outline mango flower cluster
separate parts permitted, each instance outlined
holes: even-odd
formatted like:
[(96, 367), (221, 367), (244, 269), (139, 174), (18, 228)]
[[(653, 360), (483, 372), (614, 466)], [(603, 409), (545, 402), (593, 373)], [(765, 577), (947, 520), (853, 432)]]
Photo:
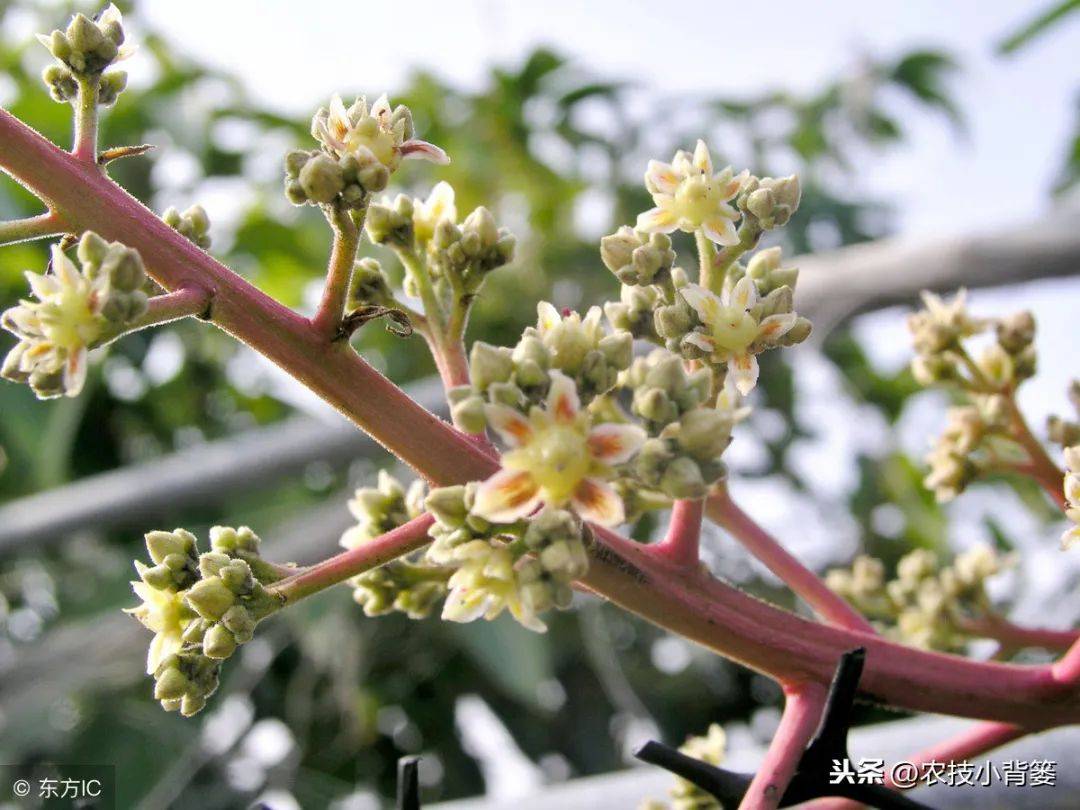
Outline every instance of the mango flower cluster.
[[(1036, 326), (1033, 314), (1024, 311), (1002, 319), (975, 318), (967, 311), (966, 290), (962, 289), (948, 302), (930, 292), (922, 292), (923, 309), (909, 316), (908, 324), (916, 354), (911, 366), (913, 375), (920, 384), (950, 383), (972, 393), (995, 393), (1014, 388), (1035, 374), (1036, 360), (1034, 341)], [(972, 358), (963, 342), (993, 326), (996, 340), (984, 348), (978, 358)]]
[(600, 307), (591, 307), (584, 317), (572, 310), (561, 314), (549, 302), (539, 302), (537, 327), (527, 327), (515, 347), (500, 347), (478, 341), (474, 343), (470, 355), (471, 384), (450, 390), (449, 394), (455, 421), (470, 432), (479, 433), (487, 426), (488, 405), (501, 405), (527, 412), (530, 406), (541, 404), (548, 395), (556, 372), (572, 380), (580, 404), (587, 407), (594, 399), (615, 387), (620, 373), (628, 368), (632, 359), (633, 337), (625, 331), (608, 332), (603, 327)]
[(460, 622), (495, 618), (505, 610), (526, 628), (541, 632), (546, 628), (540, 617), (546, 610), (569, 607), (571, 597), (570, 582), (585, 573), (588, 565), (580, 520), (565, 510), (547, 509), (512, 523), (495, 524), (475, 512), (478, 483), (437, 489), (423, 497), (422, 484), (412, 484), (408, 490), (388, 474), (380, 474), (378, 487), (359, 489), (351, 505), (359, 524), (343, 536), (342, 544), (352, 548), (429, 510), (436, 520), (430, 531), (433, 542), (423, 551), (391, 562), (353, 578), (354, 597), (369, 617), (397, 611), (414, 618), (424, 618), (443, 600), (442, 618)]
[[(722, 810), (721, 804), (710, 794), (706, 792), (693, 783), (676, 776), (674, 785), (669, 791), (670, 803), (654, 800), (645, 801), (638, 810)], [(678, 751), (710, 765), (717, 766), (723, 762), (726, 754), (727, 741), (725, 732), (719, 724), (712, 723), (704, 735), (688, 737)]]
[(633, 472), (636, 483), (666, 499), (703, 498), (711, 486), (723, 478), (727, 471), (720, 457), (729, 444), (734, 426), (749, 416), (750, 408), (740, 404), (740, 397), (730, 376), (714, 398), (712, 373), (707, 367), (688, 371), (680, 358), (663, 350), (656, 350), (646, 356), (637, 358), (621, 380), (621, 384), (632, 392), (631, 411), (645, 423), (649, 437), (636, 458)]
[(385, 94), (369, 108), (364, 97), (359, 98), (347, 109), (339, 95), (334, 95), (328, 108), (321, 108), (312, 119), (311, 134), (322, 147), (313, 151), (295, 150), (286, 155), (285, 194), (293, 204), (337, 205), (359, 212), (365, 207), (371, 193), (382, 191), (403, 159), (416, 158), (444, 164), (450, 162), (445, 152), (432, 144), (415, 138), (411, 111), (402, 104), (392, 109)]
[(1064, 453), (1066, 468), (1066, 474), (1064, 480), (1064, 491), (1066, 502), (1066, 516), (1072, 524), (1063, 534), (1061, 540), (1063, 548), (1067, 549), (1080, 544), (1080, 444), (1065, 448)]
[(516, 245), (515, 237), (505, 228), (499, 227), (489, 208), (479, 206), (458, 223), (454, 189), (447, 183), (439, 182), (425, 201), (400, 195), (393, 199), (371, 204), (367, 212), (366, 231), (372, 242), (385, 245), (398, 251), (406, 268), (405, 293), (419, 298), (421, 280), (417, 278), (413, 261), (422, 261), (436, 286), (446, 285), (464, 296), (474, 296), (490, 272), (512, 261)]
[[(961, 290), (948, 302), (929, 292), (922, 293), (924, 308), (909, 317), (908, 324), (916, 354), (911, 366), (916, 381), (923, 385), (942, 383), (958, 388), (965, 396), (967, 403), (949, 408), (946, 427), (926, 459), (930, 469), (925, 481), (940, 503), (953, 499), (973, 481), (987, 472), (1008, 467), (1024, 460), (1024, 452), (1014, 440), (1007, 398), (1024, 381), (1034, 375), (1036, 364), (1034, 341), (1036, 324), (1030, 312), (1020, 312), (1001, 319), (974, 318), (968, 311), (965, 291)], [(994, 329), (994, 340), (988, 343), (977, 357), (973, 357), (965, 344), (966, 340), (990, 329)]]
[(897, 565), (895, 578), (887, 581), (883, 562), (875, 558), (863, 555), (856, 558), (850, 569), (837, 569), (829, 572), (825, 580), (829, 587), (899, 640), (920, 648), (953, 651), (961, 650), (970, 636), (966, 626), (970, 620), (992, 614), (992, 605), (985, 589), (985, 582), (1011, 564), (1011, 559), (1000, 555), (988, 546), (977, 546), (955, 557), (951, 565), (941, 566), (935, 554), (925, 549), (918, 549), (905, 555)]
[(263, 587), (280, 576), (276, 570), (259, 556), (259, 538), (248, 528), (217, 527), (210, 529), (211, 551), (200, 554), (195, 536), (182, 529), (149, 532), (144, 539), (153, 566), (136, 561), (135, 566), (140, 578), (131, 585), (141, 604), (127, 611), (154, 633), (148, 652), (147, 673), (155, 678), (155, 697), (167, 711), (179, 711), (187, 717), (199, 711), (217, 688), (220, 662), (232, 655), (238, 645), (251, 640), (256, 623), (277, 610), (282, 604)]
[(82, 84), (94, 92), (94, 100), (101, 105), (111, 105), (126, 87), (127, 75), (124, 71), (104, 72), (114, 63), (130, 56), (132, 50), (126, 46), (122, 15), (115, 5), (110, 4), (96, 19), (91, 19), (82, 14), (75, 14), (65, 30), (53, 30), (50, 35), (37, 35), (39, 39), (58, 62), (44, 69), (42, 77), (54, 100), (63, 103), (74, 101)]
[(147, 297), (142, 288), (147, 278), (138, 252), (117, 242), (111, 243), (88, 231), (78, 243), (79, 266), (69, 258), (57, 244), (52, 247), (51, 271), (41, 275), (27, 272), (26, 277), (36, 301), (24, 300), (0, 315), (0, 326), (16, 335), (19, 341), (4, 360), (0, 375), (9, 380), (29, 384), (39, 398), (78, 395), (86, 379), (88, 349), (117, 335), (144, 313), (147, 307)]

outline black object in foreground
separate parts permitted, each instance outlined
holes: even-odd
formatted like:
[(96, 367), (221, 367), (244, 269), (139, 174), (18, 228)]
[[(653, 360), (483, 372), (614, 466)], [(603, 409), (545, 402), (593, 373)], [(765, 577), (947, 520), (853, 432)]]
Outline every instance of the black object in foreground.
[[(833, 678), (819, 727), (803, 754), (793, 777), (778, 806), (788, 807), (817, 798), (832, 797), (848, 798), (881, 810), (933, 810), (927, 806), (915, 801), (895, 790), (876, 784), (831, 783), (834, 761), (848, 762), (847, 739), (851, 721), (851, 712), (865, 660), (865, 648), (858, 648), (842, 654)], [(738, 807), (752, 782), (753, 776), (730, 771), (707, 764), (656, 741), (649, 741), (636, 752), (637, 758), (665, 769), (691, 782), (714, 797), (725, 807)]]
[(419, 794), (418, 774), (419, 756), (406, 756), (399, 759), (397, 765), (397, 785), (396, 810), (421, 810)]

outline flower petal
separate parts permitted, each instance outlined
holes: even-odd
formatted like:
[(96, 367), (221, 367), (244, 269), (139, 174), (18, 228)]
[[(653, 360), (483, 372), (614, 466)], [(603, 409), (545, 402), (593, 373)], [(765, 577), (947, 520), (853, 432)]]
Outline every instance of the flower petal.
[(678, 217), (670, 211), (660, 207), (656, 207), (638, 215), (635, 227), (639, 231), (662, 233), (670, 233), (677, 229), (678, 223)]
[(715, 323), (719, 317), (719, 311), (722, 305), (721, 299), (709, 290), (697, 284), (689, 283), (678, 290), (686, 302), (695, 310), (702, 321), (708, 324)]
[(620, 464), (626, 462), (638, 452), (646, 437), (645, 432), (639, 425), (608, 423), (595, 426), (587, 435), (587, 445), (592, 457), (607, 464)]
[(527, 418), (518, 411), (508, 406), (500, 404), (490, 404), (485, 407), (485, 413), (488, 423), (509, 446), (518, 447), (528, 443), (533, 435), (533, 430)]
[(745, 182), (749, 177), (749, 170), (745, 169), (743, 171), (726, 181), (726, 184), (723, 190), (723, 194), (724, 198), (729, 200), (736, 196)]
[(645, 176), (646, 188), (652, 193), (674, 194), (678, 187), (681, 177), (670, 164), (650, 159)]
[(716, 344), (712, 337), (697, 331), (691, 331), (682, 338), (684, 342), (696, 347), (706, 353), (711, 354), (716, 351)]
[(472, 510), (473, 514), (496, 523), (509, 523), (528, 515), (540, 505), (540, 490), (531, 473), (527, 471), (509, 470), (500, 470), (478, 486)]
[(747, 310), (755, 305), (758, 299), (756, 286), (753, 280), (748, 276), (743, 276), (735, 285), (732, 290), (730, 296), (729, 305), (740, 310)]
[(759, 340), (771, 341), (779, 338), (788, 332), (796, 322), (798, 316), (793, 312), (788, 313), (780, 313), (769, 316), (763, 319), (760, 323), (759, 332), (757, 338)]
[(403, 158), (411, 158), (422, 159), (440, 165), (446, 165), (450, 163), (450, 158), (444, 150), (428, 142), (417, 139), (412, 139), (402, 143), (398, 150)]
[(606, 526), (618, 525), (625, 519), (624, 503), (613, 487), (607, 482), (594, 478), (584, 478), (572, 494), (571, 502), (576, 512), (585, 520)]
[(702, 139), (698, 139), (693, 155), (693, 166), (708, 175), (712, 175), (713, 165), (708, 147)]
[(759, 374), (759, 366), (755, 356), (751, 354), (744, 354), (732, 357), (729, 362), (729, 373), (734, 375), (736, 388), (745, 396), (755, 387)]
[(723, 216), (715, 216), (702, 222), (701, 228), (705, 236), (714, 243), (726, 246), (739, 244), (739, 238), (733, 220)]
[(85, 346), (80, 346), (75, 350), (69, 352), (64, 369), (64, 393), (69, 397), (76, 397), (81, 391), (84, 385), (87, 373), (87, 350)]
[(542, 333), (548, 331), (561, 323), (562, 319), (560, 313), (550, 302), (545, 301), (541, 301), (537, 304), (538, 328)]
[(557, 369), (552, 369), (550, 373), (551, 383), (546, 402), (546, 412), (558, 422), (569, 423), (575, 419), (580, 409), (580, 401), (574, 381)]

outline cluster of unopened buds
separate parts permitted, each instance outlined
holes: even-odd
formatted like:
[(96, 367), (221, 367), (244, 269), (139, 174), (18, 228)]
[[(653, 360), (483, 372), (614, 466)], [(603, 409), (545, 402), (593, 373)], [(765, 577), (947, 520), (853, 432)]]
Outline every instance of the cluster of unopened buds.
[(260, 558), (258, 537), (247, 527), (236, 529), (218, 526), (210, 530), (211, 551), (200, 554), (195, 536), (182, 529), (149, 532), (144, 539), (153, 566), (134, 562), (140, 579), (131, 584), (142, 604), (127, 611), (154, 633), (147, 660), (147, 672), (155, 678), (155, 696), (167, 711), (179, 711), (187, 717), (199, 711), (217, 688), (220, 662), (230, 657), (239, 645), (251, 640), (257, 622), (279, 609), (282, 603), (263, 587), (281, 577), (280, 571)]
[(917, 647), (951, 651), (960, 650), (972, 635), (970, 621), (991, 614), (992, 605), (985, 588), (986, 581), (1006, 568), (1012, 561), (987, 546), (978, 546), (955, 557), (951, 565), (941, 566), (936, 555), (925, 549), (914, 550), (899, 560), (893, 580), (887, 580), (884, 564), (876, 558), (864, 555), (857, 557), (850, 568), (829, 571), (826, 580), (827, 585), (893, 637)]
[(140, 317), (147, 309), (147, 296), (143, 290), (146, 277), (139, 253), (119, 243), (110, 243), (88, 231), (79, 242), (77, 252), (78, 264), (71, 260), (58, 245), (53, 247), (50, 271), (44, 274), (25, 273), (35, 300), (25, 300), (0, 315), (0, 325), (20, 339), (4, 360), (0, 375), (7, 379), (28, 384), (39, 397), (74, 396), (81, 391), (86, 376), (88, 351), (122, 332)]
[(94, 104), (111, 105), (126, 87), (127, 75), (123, 70), (106, 71), (110, 66), (132, 54), (126, 45), (121, 13), (114, 5), (110, 5), (95, 19), (91, 19), (82, 14), (76, 14), (65, 30), (55, 30), (49, 35), (38, 35), (39, 39), (57, 61), (44, 70), (43, 78), (54, 100), (64, 103), (76, 101), (81, 88), (88, 90)]
[[(967, 402), (949, 409), (946, 428), (926, 458), (931, 469), (924, 482), (942, 502), (953, 499), (973, 481), (988, 472), (1003, 471), (1024, 460), (1024, 452), (1018, 445), (1009, 401), (1019, 385), (1035, 373), (1035, 320), (1029, 311), (997, 320), (971, 317), (967, 309), (965, 291), (961, 290), (949, 303), (930, 292), (923, 292), (924, 309), (910, 316), (908, 322), (916, 354), (911, 366), (913, 376), (922, 385), (945, 384), (957, 389)], [(970, 353), (964, 341), (992, 329), (995, 337), (976, 358)]]

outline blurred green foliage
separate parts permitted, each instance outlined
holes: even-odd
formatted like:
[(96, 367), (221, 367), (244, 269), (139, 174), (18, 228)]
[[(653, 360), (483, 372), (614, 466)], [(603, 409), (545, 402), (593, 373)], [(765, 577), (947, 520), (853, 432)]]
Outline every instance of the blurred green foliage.
[[(771, 683), (679, 642), (623, 613), (596, 604), (558, 617), (545, 637), (504, 622), (459, 626), (401, 618), (365, 619), (343, 591), (291, 610), (229, 673), (211, 711), (190, 722), (159, 711), (137, 669), (83, 669), (79, 660), (56, 662), (78, 673), (74, 682), (46, 671), (12, 723), (0, 726), (0, 762), (23, 769), (42, 759), (118, 762), (122, 807), (235, 807), (247, 802), (266, 784), (288, 788), (304, 807), (324, 806), (356, 789), (391, 796), (397, 756), (418, 751), (440, 766), (425, 789), (429, 798), (467, 795), (483, 790), (481, 767), (455, 730), (453, 718), (463, 696), (476, 695), (491, 707), (526, 756), (553, 779), (614, 769), (625, 762), (621, 741), (631, 728), (653, 723), (667, 739), (680, 739), (712, 722), (746, 718), (756, 706), (779, 701)], [(457, 189), (459, 211), (484, 203), (519, 234), (519, 260), (491, 280), (476, 310), (471, 332), (493, 342), (512, 343), (545, 296), (560, 306), (586, 306), (618, 289), (598, 261), (597, 239), (649, 205), (640, 180), (647, 157), (664, 157), (705, 135), (718, 155), (761, 174), (801, 173), (804, 204), (783, 237), (793, 254), (879, 237), (890, 228), (887, 206), (850, 195), (854, 151), (891, 146), (904, 138), (903, 123), (885, 100), (898, 88), (958, 126), (962, 119), (946, 88), (953, 63), (944, 53), (922, 50), (864, 65), (805, 96), (779, 91), (741, 98), (656, 99), (649, 89), (597, 76), (543, 48), (510, 65), (494, 67), (481, 91), (466, 91), (431, 73), (417, 73), (391, 96), (413, 108), (418, 132), (453, 155), (446, 170), (410, 167), (395, 177), (396, 188), (419, 195), (443, 178)], [(103, 144), (157, 143), (150, 156), (122, 161), (112, 175), (156, 210), (230, 196), (234, 206), (213, 227), (214, 253), (281, 301), (302, 307), (321, 278), (329, 240), (319, 214), (285, 204), (278, 179), (280, 154), (306, 141), (308, 124), (253, 104), (236, 80), (187, 60), (179, 43), (139, 26), (149, 68), (104, 118)], [(260, 365), (227, 337), (200, 324), (183, 324), (123, 340), (95, 367), (81, 398), (40, 404), (22, 386), (0, 385), (0, 443), (10, 460), (0, 479), (0, 502), (282, 417), (294, 410)], [(130, 601), (128, 560), (140, 553), (138, 534), (90, 531), (34, 556), (4, 560), (0, 575), (0, 666), (107, 620)], [(942, 515), (919, 485), (919, 470), (905, 457), (862, 459), (862, 482), (850, 503), (871, 551), (881, 551), (870, 513), (885, 499), (902, 505), (907, 543), (932, 546), (942, 537)], [(249, 523), (268, 537), (282, 521), (330, 497), (343, 501), (344, 473), (317, 470), (303, 480), (166, 518), (204, 534), (210, 523)], [(46, 56), (35, 41), (0, 41), (4, 106), (61, 144), (69, 137), (69, 110), (49, 100), (37, 77)], [(827, 349), (856, 395), (894, 422), (914, 387), (908, 375), (880, 378), (851, 338), (838, 334)], [(786, 465), (786, 450), (802, 435), (792, 373), (773, 357), (762, 375), (765, 408), (782, 416), (787, 429), (769, 437), (764, 475), (780, 474), (805, 485)], [(371, 325), (357, 339), (362, 352), (399, 382), (427, 375), (433, 370), (417, 339), (402, 341)], [(272, 729), (282, 722), (295, 746), (253, 783), (236, 778), (240, 764), (259, 774), (241, 737), (253, 719)], [(0, 261), (0, 300), (6, 304), (22, 294), (22, 270), (44, 266), (44, 245), (6, 247)], [(2, 23), (17, 17), (41, 31), (62, 22), (69, 9), (4, 2)], [(6, 179), (0, 189), (0, 217), (34, 214), (39, 205)], [(649, 99), (648, 117), (630, 113), (640, 98)], [(786, 598), (757, 582), (750, 585), (765, 596)]]

